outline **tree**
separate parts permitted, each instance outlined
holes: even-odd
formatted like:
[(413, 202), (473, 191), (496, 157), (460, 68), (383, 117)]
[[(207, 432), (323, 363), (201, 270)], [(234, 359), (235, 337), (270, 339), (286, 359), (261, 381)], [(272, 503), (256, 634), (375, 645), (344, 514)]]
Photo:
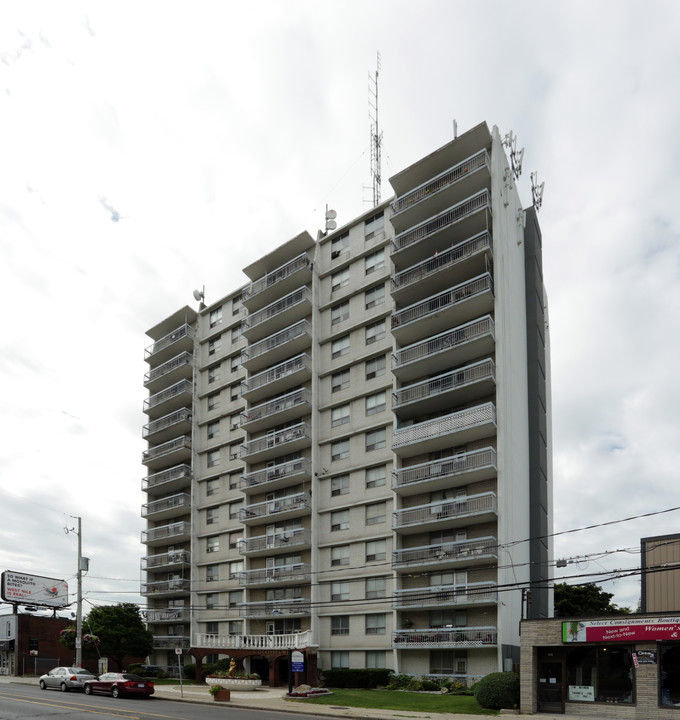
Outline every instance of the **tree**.
[(153, 635), (145, 628), (137, 605), (130, 603), (120, 603), (114, 606), (101, 606), (92, 609), (85, 620), (84, 625), (90, 632), (98, 637), (100, 654), (110, 658), (117, 666), (117, 670), (122, 670), (124, 657), (146, 657), (153, 650)]
[(612, 593), (604, 592), (602, 588), (592, 583), (581, 585), (570, 585), (566, 583), (555, 584), (554, 591), (555, 617), (574, 617), (628, 614), (632, 611), (627, 607), (621, 607), (611, 603)]

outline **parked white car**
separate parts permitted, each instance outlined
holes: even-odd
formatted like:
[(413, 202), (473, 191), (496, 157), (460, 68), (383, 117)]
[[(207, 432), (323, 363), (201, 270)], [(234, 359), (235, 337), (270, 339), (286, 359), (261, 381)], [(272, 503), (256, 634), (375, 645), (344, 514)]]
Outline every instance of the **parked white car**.
[(83, 690), (83, 685), (85, 681), (95, 679), (95, 676), (89, 671), (83, 668), (75, 667), (58, 667), (51, 670), (46, 674), (41, 676), (39, 680), (39, 687), (44, 690), (49, 688), (58, 689), (65, 692), (75, 689)]

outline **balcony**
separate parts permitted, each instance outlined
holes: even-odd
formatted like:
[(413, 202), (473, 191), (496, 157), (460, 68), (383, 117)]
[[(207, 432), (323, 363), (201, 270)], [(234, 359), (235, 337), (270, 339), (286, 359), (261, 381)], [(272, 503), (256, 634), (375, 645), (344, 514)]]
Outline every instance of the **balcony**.
[(266, 468), (243, 476), (240, 481), (240, 490), (246, 494), (250, 493), (270, 491), (306, 480), (311, 480), (311, 461), (306, 458), (299, 458)]
[(183, 568), (190, 563), (191, 555), (188, 550), (175, 551), (142, 557), (140, 565), (142, 571), (152, 572), (153, 571), (169, 571)]
[(290, 634), (252, 635), (218, 635), (198, 634), (194, 635), (194, 648), (213, 648), (217, 650), (245, 650), (272, 649), (276, 650), (295, 649), (303, 649), (312, 644), (312, 632), (308, 630)]
[(190, 621), (190, 612), (188, 608), (165, 608), (167, 609), (155, 610), (151, 610), (143, 611), (142, 614), (147, 623), (182, 623)]
[(281, 331), (267, 337), (260, 341), (246, 347), (242, 354), (242, 364), (249, 373), (255, 373), (278, 362), (310, 347), (312, 334), (312, 324), (307, 320), (303, 320)]
[(155, 650), (160, 649), (170, 649), (181, 648), (187, 650), (190, 648), (190, 636), (178, 635), (173, 635), (171, 636), (153, 636), (153, 647)]
[(280, 455), (300, 451), (310, 446), (311, 440), (311, 427), (308, 423), (303, 422), (277, 432), (273, 432), (245, 443), (241, 447), (241, 458), (250, 464), (264, 462)]
[(143, 411), (153, 419), (157, 419), (163, 415), (168, 414), (183, 407), (190, 407), (192, 402), (192, 382), (185, 379), (154, 395), (152, 395), (144, 401)]
[(497, 587), (495, 583), (485, 583), (481, 582), (455, 585), (433, 586), (397, 590), (393, 599), (392, 608), (398, 610), (417, 609), (443, 606), (461, 608), (472, 607), (478, 605), (488, 605), (497, 603)]
[(392, 471), (392, 488), (397, 495), (404, 496), (436, 491), (467, 484), (496, 477), (497, 471), (495, 449), (490, 447), (444, 458)]
[(497, 501), (495, 492), (488, 492), (407, 508), (393, 512), (392, 525), (393, 529), (403, 534), (420, 532), (438, 529), (442, 527), (453, 528), (468, 526), (477, 523), (495, 521), (497, 517)]
[(293, 530), (284, 531), (243, 539), (239, 545), (239, 551), (242, 555), (253, 557), (267, 555), (278, 550), (287, 550), (288, 548), (303, 549), (311, 548), (311, 531), (306, 528), (298, 528)]
[(477, 277), (394, 313), (391, 317), (392, 332), (399, 344), (403, 346), (449, 329), (454, 325), (464, 323), (483, 314), (493, 313), (494, 307), (494, 297), (493, 280), (489, 272)]
[(188, 578), (182, 578), (156, 582), (142, 583), (140, 594), (148, 596), (151, 595), (163, 595), (168, 596), (189, 593), (192, 584)]
[(247, 587), (261, 585), (282, 585), (302, 582), (306, 583), (311, 581), (311, 566), (307, 563), (297, 563), (295, 564), (263, 568), (241, 572), (239, 578), (239, 585)]
[(242, 328), (242, 334), (250, 342), (254, 342), (283, 329), (311, 314), (312, 306), (312, 296), (311, 291), (307, 286), (303, 286), (265, 307), (244, 318)]
[(495, 392), (495, 365), (492, 359), (488, 359), (438, 376), (432, 377), (425, 381), (401, 388), (392, 394), (392, 408), (402, 421), (415, 416), (435, 413), (454, 406), (460, 406), (482, 397), (487, 397)]
[(279, 393), (302, 384), (311, 378), (312, 368), (311, 358), (308, 354), (303, 353), (256, 375), (251, 376), (242, 382), (242, 396), (249, 402), (256, 402), (275, 393)]
[(183, 435), (174, 439), (148, 449), (142, 453), (142, 462), (151, 470), (155, 470), (174, 463), (179, 463), (191, 459), (191, 437)]
[(191, 483), (192, 471), (190, 464), (181, 464), (148, 476), (142, 479), (142, 491), (146, 492), (150, 495), (164, 494), (169, 493), (189, 487)]
[(426, 375), (431, 375), (441, 368), (448, 368), (494, 352), (495, 344), (495, 331), (494, 322), (490, 314), (473, 321), (403, 348), (392, 355), (392, 371), (399, 381), (403, 382)]
[(488, 190), (484, 189), (478, 193), (413, 227), (395, 236), (391, 241), (392, 249), (391, 255), (397, 271), (409, 267), (436, 252), (441, 252), (464, 239), (485, 231), (491, 226), (491, 197)]
[(488, 268), (492, 247), (492, 240), (489, 232), (485, 231), (463, 242), (398, 273), (392, 277), (392, 295), (400, 305), (407, 305), (415, 302), (427, 292), (428, 295), (446, 289), (471, 277), (484, 273)]
[(310, 413), (312, 395), (311, 390), (303, 387), (285, 395), (279, 396), (265, 403), (252, 407), (241, 413), (241, 427), (246, 429), (250, 433), (254, 433), (275, 425), (279, 425), (301, 417)]
[(143, 426), (143, 438), (155, 444), (161, 443), (179, 435), (189, 435), (191, 431), (192, 412), (187, 407), (182, 409), (175, 411)]
[(400, 630), (392, 632), (392, 644), (393, 648), (412, 649), (439, 648), (470, 648), (485, 647), (492, 648), (497, 646), (497, 632), (496, 627), (457, 627), (455, 628), (430, 628), (419, 630)]
[(156, 392), (164, 387), (175, 383), (184, 378), (190, 379), (193, 373), (192, 358), (192, 354), (188, 352), (184, 352), (147, 372), (144, 377), (144, 385), (150, 393)]
[(308, 492), (299, 492), (294, 494), (269, 500), (259, 503), (248, 505), (239, 510), (239, 520), (246, 525), (259, 523), (264, 519), (285, 520), (303, 516), (309, 514), (311, 510), (311, 498)]
[(253, 282), (243, 290), (243, 304), (249, 310), (256, 306), (262, 306), (272, 302), (277, 298), (312, 280), (312, 264), (311, 259), (307, 253), (302, 253), (290, 261)]
[(496, 538), (488, 536), (471, 540), (464, 540), (410, 548), (406, 548), (393, 551), (393, 563), (399, 570), (407, 568), (416, 568), (420, 571), (431, 570), (440, 570), (450, 567), (460, 567), (470, 565), (478, 566), (496, 564), (498, 555)]
[(156, 521), (186, 514), (189, 510), (191, 505), (191, 497), (189, 493), (180, 493), (161, 499), (143, 504), (141, 514), (143, 518), (152, 519)]
[(239, 604), (239, 616), (242, 618), (272, 618), (306, 616), (310, 615), (311, 604), (309, 599), (301, 598), (294, 599)]
[(469, 408), (430, 420), (394, 430), (392, 434), (392, 451), (402, 458), (442, 450), (448, 447), (466, 444), (473, 441), (491, 437), (496, 434), (496, 415), (494, 403), (489, 402), (481, 405)]
[(153, 528), (141, 532), (141, 542), (149, 546), (158, 546), (187, 541), (190, 539), (191, 529), (190, 523), (185, 521), (181, 521), (175, 523)]
[(184, 324), (146, 348), (145, 353), (145, 360), (150, 363), (152, 362), (157, 366), (165, 362), (175, 355), (184, 351), (189, 352), (193, 352), (194, 340), (194, 332), (192, 327), (188, 324)]

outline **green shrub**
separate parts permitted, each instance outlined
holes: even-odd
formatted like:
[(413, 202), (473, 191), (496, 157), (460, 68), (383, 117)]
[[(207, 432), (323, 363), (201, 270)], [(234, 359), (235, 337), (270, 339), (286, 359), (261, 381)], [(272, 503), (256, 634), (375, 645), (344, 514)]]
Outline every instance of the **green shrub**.
[(391, 671), (386, 669), (372, 669), (331, 669), (322, 671), (322, 687), (365, 689), (388, 685)]
[(390, 673), (389, 680), (387, 685), (387, 689), (392, 690), (401, 690), (405, 689), (412, 678), (410, 675), (404, 674), (398, 674)]
[(474, 685), (474, 696), (481, 707), (492, 709), (511, 709), (519, 705), (520, 691), (520, 683), (518, 675), (512, 672), (496, 672), (486, 676)]
[(420, 691), (423, 686), (423, 682), (420, 678), (412, 677), (408, 683), (405, 689), (412, 692)]
[(441, 685), (437, 682), (427, 679), (423, 679), (421, 685), (421, 689), (424, 691), (437, 691), (441, 689)]

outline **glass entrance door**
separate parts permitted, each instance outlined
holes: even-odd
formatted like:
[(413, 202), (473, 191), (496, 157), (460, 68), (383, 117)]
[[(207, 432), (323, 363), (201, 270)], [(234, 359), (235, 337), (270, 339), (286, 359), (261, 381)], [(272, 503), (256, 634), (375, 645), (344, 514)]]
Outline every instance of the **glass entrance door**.
[(564, 656), (562, 648), (538, 648), (537, 700), (537, 711), (542, 712), (565, 713), (564, 685)]

